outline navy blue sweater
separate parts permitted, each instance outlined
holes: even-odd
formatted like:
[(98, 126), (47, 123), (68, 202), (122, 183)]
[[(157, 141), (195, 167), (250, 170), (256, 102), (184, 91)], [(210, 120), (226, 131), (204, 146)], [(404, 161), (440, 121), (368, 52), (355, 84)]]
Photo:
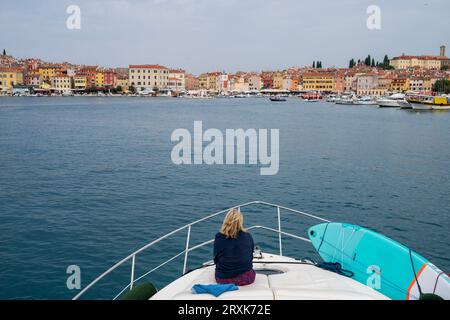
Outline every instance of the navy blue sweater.
[(252, 270), (253, 266), (252, 264), (253, 258), (254, 242), (252, 236), (247, 232), (240, 232), (236, 239), (227, 239), (223, 234), (219, 233), (216, 234), (214, 244), (214, 261), (216, 265), (216, 269), (215, 273), (216, 277), (223, 279), (227, 279), (235, 277), (248, 271)]

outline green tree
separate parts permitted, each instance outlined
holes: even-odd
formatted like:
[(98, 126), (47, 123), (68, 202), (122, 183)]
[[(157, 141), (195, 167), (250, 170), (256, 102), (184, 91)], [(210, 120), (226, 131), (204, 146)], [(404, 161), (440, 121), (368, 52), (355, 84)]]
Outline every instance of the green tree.
[(373, 67), (375, 67), (375, 62), (374, 58), (372, 58), (371, 65)]
[(442, 66), (441, 69), (441, 71), (445, 71), (449, 70), (449, 66), (445, 65), (447, 66)]
[(441, 79), (437, 81), (436, 81), (432, 88), (433, 93), (434, 92), (448, 94), (450, 93), (450, 80), (446, 79)]
[(116, 91), (118, 92), (122, 92), (123, 90), (122, 86), (120, 85), (116, 87)]
[(3, 56), (6, 56), (6, 51), (7, 50), (3, 49)]
[(136, 90), (135, 86), (131, 85), (129, 88), (129, 91), (133, 94), (137, 93), (136, 92)]
[(390, 61), (387, 54), (384, 56), (383, 63), (383, 67), (384, 69), (388, 69), (390, 66)]
[(352, 58), (349, 63), (349, 68), (353, 68), (355, 65), (355, 60)]
[(312, 68), (316, 68), (316, 62), (314, 60), (313, 63)]

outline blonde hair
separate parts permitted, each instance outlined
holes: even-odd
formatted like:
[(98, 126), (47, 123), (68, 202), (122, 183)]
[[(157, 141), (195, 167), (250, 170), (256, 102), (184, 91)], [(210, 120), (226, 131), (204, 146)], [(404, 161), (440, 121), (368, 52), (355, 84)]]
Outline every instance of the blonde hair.
[(226, 238), (230, 238), (233, 239), (237, 238), (237, 237), (240, 232), (244, 232), (248, 231), (244, 228), (244, 221), (243, 216), (239, 210), (240, 209), (231, 209), (226, 215), (221, 228), (220, 233), (226, 236)]

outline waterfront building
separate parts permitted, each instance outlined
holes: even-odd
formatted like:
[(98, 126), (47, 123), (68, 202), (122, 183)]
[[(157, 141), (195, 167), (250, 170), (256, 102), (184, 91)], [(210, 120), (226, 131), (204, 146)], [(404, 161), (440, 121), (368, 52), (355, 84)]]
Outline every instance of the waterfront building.
[(55, 76), (56, 74), (60, 72), (60, 68), (56, 66), (52, 65), (42, 65), (44, 66), (40, 66), (38, 70), (42, 80), (42, 82), (47, 82), (45, 83), (50, 84), (51, 82), (51, 78)]
[(186, 74), (185, 79), (185, 88), (187, 91), (194, 90), (198, 90), (200, 89), (199, 78), (198, 78), (191, 74)]
[(167, 89), (169, 81), (169, 69), (166, 67), (157, 64), (155, 65), (129, 65), (129, 85), (135, 87), (138, 91), (147, 90), (160, 90)]
[(208, 82), (208, 74), (206, 73), (202, 73), (204, 74), (200, 74), (198, 78), (199, 85), (199, 89), (203, 90), (207, 90)]
[(261, 90), (262, 86), (261, 78), (258, 74), (252, 73), (253, 74), (248, 74), (246, 77), (246, 79), (248, 83), (248, 88), (250, 92), (258, 92)]
[(228, 74), (221, 74), (217, 76), (217, 85), (216, 83), (217, 92), (222, 95), (228, 95), (230, 91), (229, 77)]
[(414, 68), (418, 68), (430, 70), (441, 70), (444, 66), (450, 67), (450, 60), (445, 54), (445, 46), (441, 46), (439, 56), (427, 55), (416, 56), (410, 55), (404, 55), (397, 57), (393, 58), (390, 62), (391, 66), (398, 70)]
[(177, 93), (184, 92), (185, 90), (185, 88), (183, 84), (183, 80), (180, 78), (174, 77), (170, 77), (169, 75), (168, 84), (168, 89), (173, 92)]
[(51, 84), (52, 89), (55, 89), (59, 91), (63, 91), (70, 90), (72, 87), (72, 78), (66, 74), (56, 74), (56, 75), (50, 78)]
[(173, 69), (169, 71), (169, 78), (168, 87), (170, 90), (178, 93), (183, 92), (186, 90), (186, 78), (185, 71), (181, 69)]
[(280, 90), (284, 89), (283, 88), (283, 81), (284, 83), (283, 73), (279, 72), (276, 72), (273, 76), (273, 89)]
[(391, 86), (391, 84), (394, 78), (393, 75), (389, 73), (385, 73), (385, 74), (380, 75), (378, 79), (378, 84), (379, 88), (386, 89), (384, 90), (389, 91)]
[(250, 88), (248, 80), (247, 82), (243, 74), (236, 74), (230, 78), (230, 90), (233, 92), (241, 93), (250, 91)]
[(116, 86), (114, 87), (121, 87), (123, 91), (128, 91), (129, 89), (129, 81), (128, 76), (118, 75), (116, 79)]
[(336, 73), (335, 80), (335, 92), (337, 93), (341, 93), (345, 92), (345, 72), (341, 71), (339, 71)]
[(346, 72), (346, 73), (344, 76), (344, 92), (349, 92), (356, 91), (356, 73), (354, 72)]
[(390, 85), (390, 91), (397, 92), (406, 92), (409, 88), (409, 81), (408, 77), (404, 76), (400, 76), (393, 79)]
[(109, 88), (115, 88), (117, 85), (117, 78), (116, 73), (114, 70), (110, 69), (105, 69), (107, 70), (103, 70), (103, 86)]
[[(76, 71), (76, 76), (81, 76), (85, 77), (86, 84), (85, 88), (94, 88), (96, 87), (97, 79), (97, 74), (98, 66), (83, 66)], [(81, 83), (80, 81), (80, 87), (81, 85), (82, 81)], [(81, 81), (81, 78), (78, 79)]]
[(74, 89), (79, 90), (83, 90), (87, 89), (88, 85), (88, 80), (86, 76), (84, 75), (76, 75), (73, 77), (74, 85)]
[(211, 93), (216, 94), (218, 91), (217, 85), (218, 81), (218, 78), (221, 74), (221, 72), (212, 72), (207, 74), (207, 80), (206, 89)]
[(335, 72), (321, 71), (316, 72), (311, 72), (303, 74), (303, 89), (307, 91), (332, 92), (336, 92), (336, 77)]
[(42, 78), (39, 72), (31, 72), (27, 73), (26, 73), (24, 77), (24, 84), (30, 86), (36, 87), (40, 87), (42, 83)]
[(76, 74), (76, 70), (78, 70), (74, 67), (69, 67), (65, 69), (64, 73), (71, 77), (74, 77)]
[(284, 77), (286, 78), (283, 78), (282, 86), (281, 90), (286, 91), (290, 91), (291, 89), (292, 83), (292, 79), (288, 77)]
[(8, 93), (12, 93), (13, 86), (19, 85), (23, 85), (24, 83), (24, 79), (23, 74), (24, 70), (20, 68), (0, 67), (0, 92)]
[(273, 89), (273, 73), (271, 72), (262, 72), (261, 75), (261, 79), (262, 85), (261, 89)]
[[(417, 91), (419, 92), (426, 91), (426, 89), (425, 78), (421, 77), (411, 77), (413, 78), (409, 78), (408, 85), (408, 91)], [(429, 82), (430, 84), (432, 83), (430, 82)]]
[(95, 87), (98, 88), (103, 88), (104, 86), (104, 75), (103, 71), (97, 71), (95, 78)]
[(380, 96), (385, 95), (389, 87), (381, 86), (379, 82), (379, 75), (375, 73), (366, 73), (368, 74), (357, 75), (357, 84), (356, 93), (361, 96)]

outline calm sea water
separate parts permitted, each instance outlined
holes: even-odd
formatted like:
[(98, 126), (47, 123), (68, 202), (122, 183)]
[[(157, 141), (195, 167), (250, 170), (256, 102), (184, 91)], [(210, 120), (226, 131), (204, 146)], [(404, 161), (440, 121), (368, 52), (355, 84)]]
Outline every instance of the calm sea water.
[[(175, 228), (213, 212), (248, 201), (261, 200), (280, 204), (320, 215), (328, 219), (364, 225), (402, 242), (423, 255), (445, 271), (450, 271), (449, 245), (450, 241), (450, 113), (420, 113), (371, 107), (337, 106), (325, 103), (307, 104), (295, 99), (282, 103), (272, 103), (265, 99), (230, 99), (200, 100), (133, 98), (0, 98), (0, 299), (69, 299), (77, 293), (66, 288), (66, 266), (79, 265), (82, 271), (82, 285), (87, 285), (93, 278), (136, 249)], [(175, 166), (170, 159), (172, 131), (178, 128), (193, 130), (194, 120), (202, 120), (205, 128), (280, 128), (280, 170), (277, 176), (260, 176), (258, 166)], [(170, 239), (137, 258), (137, 275), (141, 274), (183, 250), (185, 233)], [(125, 264), (86, 296), (92, 298), (112, 298), (129, 280), (130, 264)], [(256, 207), (245, 210), (247, 225), (260, 224), (276, 227), (276, 210)], [(176, 259), (173, 264), (146, 279), (160, 286), (181, 273), (182, 259)], [(196, 244), (213, 237), (220, 224), (221, 218), (193, 228), (192, 243)], [(286, 231), (301, 233), (314, 222), (295, 215), (284, 214), (281, 222)], [(283, 238), (284, 253), (298, 258), (315, 255), (309, 245)], [(258, 230), (253, 236), (263, 250), (277, 252), (277, 237)], [(189, 256), (189, 268), (196, 267), (211, 257), (211, 246)]]

